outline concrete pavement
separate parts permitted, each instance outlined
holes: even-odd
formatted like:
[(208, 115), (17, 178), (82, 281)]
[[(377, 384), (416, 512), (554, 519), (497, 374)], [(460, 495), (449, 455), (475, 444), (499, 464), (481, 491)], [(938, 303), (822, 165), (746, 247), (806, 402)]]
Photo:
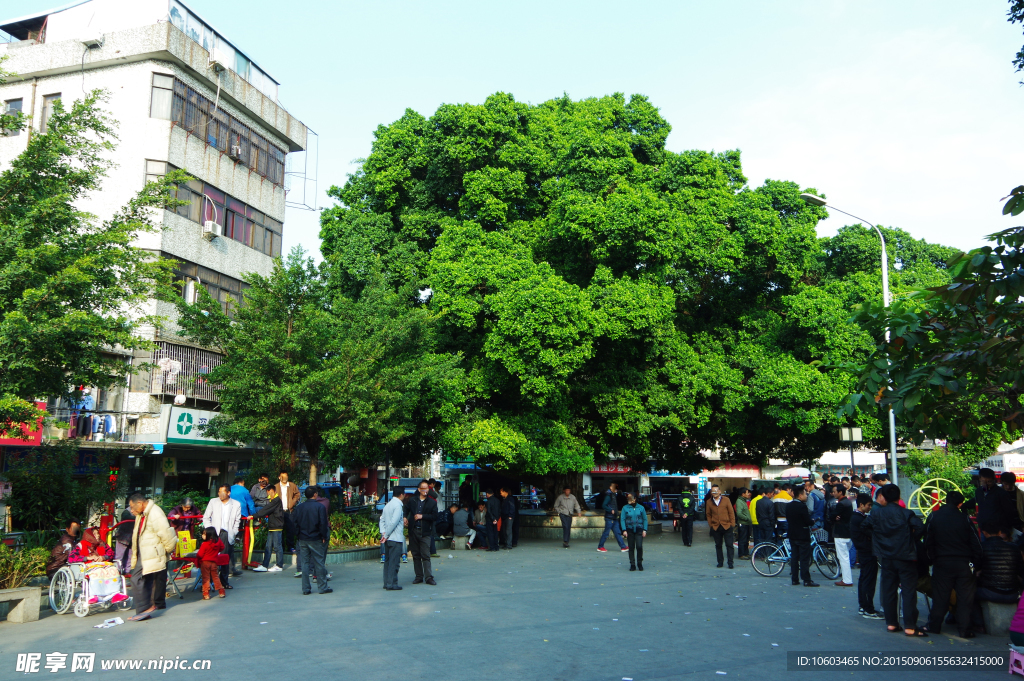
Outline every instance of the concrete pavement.
[[(566, 551), (558, 541), (525, 540), (516, 550), (493, 553), (444, 550), (434, 562), (438, 586), (412, 585), (413, 565), (402, 565), (398, 579), (404, 591), (383, 591), (380, 563), (365, 561), (332, 566), (334, 594), (304, 596), (293, 572), (244, 574), (224, 599), (203, 600), (191, 592), (151, 621), (95, 630), (106, 616), (49, 615), (32, 624), (0, 623), (0, 679), (26, 678), (15, 670), (17, 653), (75, 652), (95, 652), (99, 678), (130, 678), (141, 672), (99, 670), (100, 660), (120, 658), (137, 659), (210, 659), (209, 671), (168, 670), (162, 677), (241, 680), (309, 676), (335, 679), (392, 678), (460, 681), (487, 678), (526, 680), (718, 679), (725, 678), (780, 678), (786, 674), (786, 650), (948, 652), (1006, 650), (1006, 639), (980, 636), (971, 642), (939, 635), (917, 640), (886, 633), (884, 623), (858, 617), (855, 590), (835, 587), (822, 578), (820, 589), (789, 586), (788, 572), (774, 578), (762, 578), (744, 561), (734, 570), (718, 569), (705, 523), (697, 524), (693, 548), (682, 547), (679, 534), (668, 531), (647, 541), (644, 572), (628, 572), (628, 558), (609, 540), (607, 554), (596, 553), (596, 541), (576, 542)], [(900, 672), (904, 679), (949, 679), (949, 671)], [(960, 678), (982, 679), (1007, 674), (1003, 670), (961, 672)], [(821, 671), (796, 673), (796, 678), (825, 678)], [(67, 670), (37, 673), (49, 679), (71, 673)], [(877, 675), (883, 672), (854, 672), (855, 676)]]

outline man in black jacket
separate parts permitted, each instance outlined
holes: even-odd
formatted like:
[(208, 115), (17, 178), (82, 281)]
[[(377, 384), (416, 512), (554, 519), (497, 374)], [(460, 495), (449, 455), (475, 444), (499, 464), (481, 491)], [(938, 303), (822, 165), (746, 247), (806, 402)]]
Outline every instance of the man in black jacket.
[(881, 615), (875, 610), (873, 603), (877, 580), (878, 568), (878, 563), (872, 551), (872, 541), (870, 529), (864, 529), (863, 524), (872, 510), (872, 502), (870, 494), (860, 493), (857, 497), (857, 509), (851, 515), (850, 523), (851, 537), (861, 566), (858, 585), (859, 614), (868, 619), (883, 619)]
[(520, 526), (520, 516), (521, 504), (519, 499), (516, 495), (511, 495), (510, 498), (512, 502), (514, 511), (512, 527), (512, 541), (511, 545), (514, 549), (518, 545)]
[[(264, 557), (262, 564), (253, 569), (254, 572), (266, 572), (270, 571), (279, 572), (283, 570), (283, 539), (285, 522), (283, 517), (285, 516), (281, 501), (274, 487), (267, 487), (265, 491), (266, 499), (264, 504), (258, 508), (255, 514), (256, 518), (267, 517), (268, 521), (268, 530), (265, 544)], [(275, 568), (269, 568), (271, 557), (276, 550), (277, 558)]]
[(979, 471), (979, 481), (980, 485), (975, 494), (975, 499), (977, 510), (976, 519), (980, 527), (990, 522), (994, 523), (997, 527), (1012, 526), (1017, 516), (1016, 500), (1012, 497), (1002, 488), (997, 485), (994, 471), (988, 468), (984, 468)]
[(898, 486), (888, 483), (878, 493), (885, 503), (876, 505), (869, 516), (862, 522), (862, 529), (872, 532), (872, 550), (881, 566), (881, 598), (888, 631), (899, 631), (899, 622), (897, 588), (902, 597), (904, 633), (909, 636), (927, 637), (926, 633), (917, 627), (918, 617), (916, 584), (918, 579), (917, 566), (917, 539), (923, 532), (923, 524), (914, 513), (899, 505), (900, 491)]
[(847, 497), (846, 489), (842, 484), (832, 489), (836, 502), (833, 512), (832, 521), (833, 533), (837, 556), (840, 564), (841, 572), (840, 579), (835, 582), (835, 586), (853, 587), (850, 554), (850, 548), (852, 544), (850, 522), (853, 510), (852, 504)]
[(776, 522), (775, 507), (773, 500), (775, 493), (774, 489), (764, 489), (762, 498), (757, 501), (755, 505), (755, 510), (757, 521), (757, 529), (760, 536), (757, 543), (774, 541), (775, 537), (775, 526)]
[(497, 526), (497, 522), (501, 517), (501, 500), (494, 493), (492, 489), (487, 489), (485, 493), (486, 497), (486, 523), (488, 547), (487, 551), (496, 553), (499, 549), (499, 538)]
[(786, 504), (786, 514), (788, 525), (788, 532), (791, 548), (791, 579), (793, 585), (799, 585), (801, 577), (805, 587), (816, 587), (821, 586), (811, 580), (809, 569), (811, 557), (811, 541), (810, 528), (813, 523), (806, 505), (807, 493), (803, 486), (799, 486), (793, 491), (794, 499)]
[(960, 637), (974, 638), (969, 619), (975, 595), (975, 581), (971, 564), (977, 566), (981, 560), (982, 547), (968, 517), (961, 511), (965, 497), (959, 492), (953, 491), (948, 494), (942, 507), (931, 514), (925, 526), (925, 546), (928, 557), (933, 561), (931, 585), (933, 604), (926, 629), (932, 633), (940, 633), (943, 620), (948, 610), (952, 591), (956, 593), (956, 614)]
[(504, 544), (503, 549), (510, 550), (513, 546), (513, 529), (517, 510), (514, 499), (509, 488), (505, 487), (500, 489), (501, 501), (501, 506), (502, 528), (501, 533), (504, 539)]
[[(1001, 529), (990, 522), (981, 527), (985, 540), (981, 543), (982, 555), (980, 562), (974, 564), (978, 568), (977, 587), (973, 611), (975, 627), (984, 628), (984, 623), (981, 606), (981, 601), (1000, 603), (1017, 604), (1020, 598), (1024, 573), (1024, 560), (1018, 547), (1007, 540), (1010, 530), (1009, 526)], [(958, 622), (960, 613), (958, 607)]]
[(1011, 527), (1019, 531), (1024, 531), (1024, 491), (1017, 487), (1016, 475), (1010, 471), (1005, 471), (1000, 476), (1000, 486), (1008, 495), (1015, 511), (1011, 519)]
[(429, 585), (437, 585), (432, 574), (430, 545), (438, 510), (436, 500), (429, 495), (431, 489), (427, 480), (423, 479), (418, 486), (418, 492), (405, 502), (409, 533), (409, 546), (413, 558), (415, 577), (413, 584), (425, 583)]
[(297, 531), (299, 559), (302, 570), (302, 593), (307, 596), (311, 593), (310, 572), (315, 576), (320, 594), (332, 593), (333, 589), (329, 587), (325, 563), (327, 545), (330, 538), (330, 527), (327, 511), (323, 505), (314, 501), (318, 491), (315, 486), (310, 486), (305, 489), (306, 502), (298, 505), (292, 515)]

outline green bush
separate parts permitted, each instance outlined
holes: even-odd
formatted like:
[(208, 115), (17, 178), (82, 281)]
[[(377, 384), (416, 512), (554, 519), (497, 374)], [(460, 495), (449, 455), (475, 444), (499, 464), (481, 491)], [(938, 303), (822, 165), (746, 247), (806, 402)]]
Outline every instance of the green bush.
[(46, 549), (39, 548), (26, 550), (13, 550), (4, 544), (0, 544), (0, 589), (10, 589), (22, 587), (34, 575), (43, 574), (49, 553)]
[[(956, 485), (968, 500), (974, 497), (974, 489), (969, 470), (977, 461), (974, 455), (969, 456), (945, 451), (941, 449), (927, 451), (912, 449), (907, 452), (907, 461), (902, 463), (900, 473), (909, 477), (915, 484), (920, 485), (929, 480), (937, 478), (951, 481)], [(947, 488), (950, 486), (940, 482), (940, 487)], [(950, 487), (944, 491), (952, 491)]]
[(379, 545), (381, 537), (378, 524), (371, 520), (368, 513), (349, 514), (341, 513), (335, 513), (330, 516), (331, 535), (329, 544), (330, 548), (338, 548), (362, 546)]

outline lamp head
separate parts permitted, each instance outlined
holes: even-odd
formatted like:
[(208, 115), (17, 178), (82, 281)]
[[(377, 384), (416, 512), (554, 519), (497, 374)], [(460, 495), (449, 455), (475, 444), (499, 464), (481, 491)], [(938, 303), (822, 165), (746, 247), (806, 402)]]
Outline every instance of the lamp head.
[(823, 206), (827, 205), (827, 201), (823, 198), (812, 194), (807, 193), (803, 193), (799, 196), (804, 202), (810, 205), (817, 206)]

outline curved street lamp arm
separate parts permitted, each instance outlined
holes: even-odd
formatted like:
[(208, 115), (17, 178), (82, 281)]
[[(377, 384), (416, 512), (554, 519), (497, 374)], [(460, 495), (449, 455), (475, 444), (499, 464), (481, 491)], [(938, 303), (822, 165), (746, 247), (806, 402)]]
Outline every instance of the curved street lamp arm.
[[(854, 218), (870, 226), (880, 238), (882, 253), (882, 269), (883, 299), (884, 305), (887, 309), (890, 304), (890, 297), (888, 281), (888, 265), (886, 244), (884, 236), (878, 227), (874, 224), (860, 217), (837, 208), (830, 204), (826, 204), (827, 208)], [(888, 330), (885, 338), (888, 340)]]

